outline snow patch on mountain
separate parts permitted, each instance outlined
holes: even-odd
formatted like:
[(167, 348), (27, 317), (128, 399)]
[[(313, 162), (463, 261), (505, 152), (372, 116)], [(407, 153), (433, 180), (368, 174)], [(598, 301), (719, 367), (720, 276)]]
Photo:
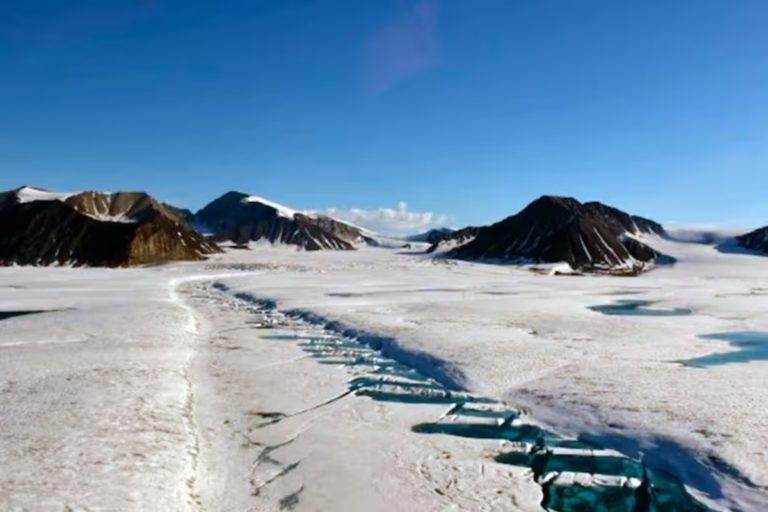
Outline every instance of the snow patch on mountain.
[(28, 203), (36, 201), (53, 201), (57, 200), (62, 201), (74, 194), (53, 192), (46, 190), (28, 186), (24, 186), (17, 190), (16, 194), (19, 203)]
[(293, 219), (296, 214), (301, 212), (297, 211), (275, 202), (271, 201), (259, 196), (255, 195), (251, 195), (243, 199), (243, 202), (250, 203), (260, 203), (273, 209), (277, 212), (279, 216), (289, 219)]
[(94, 207), (92, 211), (80, 208), (75, 208), (80, 213), (94, 219), (103, 222), (133, 223), (138, 222), (125, 213), (115, 214), (110, 214), (110, 205), (107, 199), (111, 200), (113, 194), (109, 192), (80, 192), (66, 193), (51, 191), (33, 187), (25, 186), (15, 191), (16, 198), (19, 204), (26, 204), (39, 201), (55, 201), (66, 202), (71, 198), (75, 198), (83, 194), (90, 194)]

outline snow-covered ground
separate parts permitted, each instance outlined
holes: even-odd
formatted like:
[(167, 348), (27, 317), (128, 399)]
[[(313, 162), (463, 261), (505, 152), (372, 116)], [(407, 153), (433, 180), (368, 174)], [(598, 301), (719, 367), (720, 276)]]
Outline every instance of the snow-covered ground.
[[(381, 249), (307, 253), (285, 248), (229, 252), (208, 262), (130, 270), (0, 268), (0, 311), (55, 309), (60, 311), (0, 319), (0, 509), (61, 510), (64, 506), (114, 510), (387, 510), (395, 504), (403, 510), (538, 510), (541, 492), (525, 471), (493, 462), (499, 443), (411, 433), (413, 424), (436, 420), (446, 407), (344, 399), (321, 405), (345, 390), (350, 370), (313, 361), (281, 330), (253, 329), (254, 314), (235, 299), (236, 292), (276, 300), (279, 310), (311, 312), (356, 330), (389, 339), (390, 351), (431, 377), (528, 410), (530, 420), (566, 436), (582, 436), (676, 474), (705, 502), (725, 509), (768, 510), (768, 361), (698, 368), (686, 366), (678, 361), (733, 349), (727, 343), (698, 336), (733, 331), (768, 331), (768, 257), (719, 253), (710, 246), (653, 240), (652, 245), (680, 261), (636, 278), (553, 276), (527, 268), (435, 260), (419, 254)], [(607, 316), (588, 308), (624, 299), (652, 300), (655, 308), (689, 308), (689, 316)], [(277, 413), (290, 417), (264, 426)], [(210, 287), (211, 282), (227, 286), (226, 294)]]
[(188, 362), (194, 353), (188, 330), (190, 314), (174, 302), (170, 294), (169, 275), (165, 269), (108, 271), (104, 270), (9, 268), (0, 269), (0, 311), (49, 310), (53, 312), (18, 316), (0, 321), (0, 510), (186, 510), (188, 505), (191, 481), (195, 473), (190, 453), (194, 451), (195, 429), (190, 408), (191, 387), (187, 373)]

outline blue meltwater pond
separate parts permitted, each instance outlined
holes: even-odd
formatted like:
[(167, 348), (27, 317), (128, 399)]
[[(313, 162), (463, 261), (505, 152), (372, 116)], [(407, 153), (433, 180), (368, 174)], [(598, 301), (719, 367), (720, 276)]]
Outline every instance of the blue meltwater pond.
[(735, 363), (745, 363), (753, 361), (768, 360), (768, 332), (752, 331), (746, 331), (742, 332), (737, 332), (710, 334), (701, 336), (701, 338), (729, 342), (731, 346), (734, 350), (727, 352), (708, 355), (683, 361), (684, 365), (699, 367), (709, 367)]
[(692, 314), (691, 309), (681, 308), (657, 308), (651, 307), (655, 301), (643, 300), (620, 300), (606, 305), (589, 306), (588, 309), (610, 316), (684, 316)]

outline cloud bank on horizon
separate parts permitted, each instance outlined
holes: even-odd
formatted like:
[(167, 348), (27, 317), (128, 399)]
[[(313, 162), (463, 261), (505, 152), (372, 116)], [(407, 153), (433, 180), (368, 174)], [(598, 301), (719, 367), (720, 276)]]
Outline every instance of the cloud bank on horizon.
[(447, 215), (430, 212), (418, 212), (410, 211), (406, 202), (400, 201), (396, 208), (383, 208), (372, 210), (353, 209), (343, 210), (332, 208), (326, 209), (324, 213), (328, 215), (354, 224), (378, 233), (394, 236), (404, 236), (426, 231), (430, 229), (447, 226), (451, 218)]
[(439, 12), (439, 0), (422, 0), (413, 4), (408, 14), (393, 21), (371, 36), (367, 44), (365, 66), (365, 85), (371, 94), (382, 94), (404, 80), (427, 70), (436, 62), (438, 51), (437, 24)]

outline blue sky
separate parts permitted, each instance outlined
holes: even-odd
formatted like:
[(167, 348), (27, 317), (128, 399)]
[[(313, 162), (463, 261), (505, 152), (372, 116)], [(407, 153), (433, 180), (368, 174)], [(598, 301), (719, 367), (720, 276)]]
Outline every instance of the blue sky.
[(753, 227), (768, 224), (768, 3), (763, 0), (649, 0), (642, 2), (582, 0), (218, 0), (9, 0), (0, 6), (0, 189), (29, 184), (57, 190), (140, 189), (193, 210), (230, 188), (255, 193), (298, 208), (360, 210), (359, 217), (422, 226), (446, 222), (456, 225), (487, 223), (505, 217), (543, 193), (595, 199), (668, 223)]

